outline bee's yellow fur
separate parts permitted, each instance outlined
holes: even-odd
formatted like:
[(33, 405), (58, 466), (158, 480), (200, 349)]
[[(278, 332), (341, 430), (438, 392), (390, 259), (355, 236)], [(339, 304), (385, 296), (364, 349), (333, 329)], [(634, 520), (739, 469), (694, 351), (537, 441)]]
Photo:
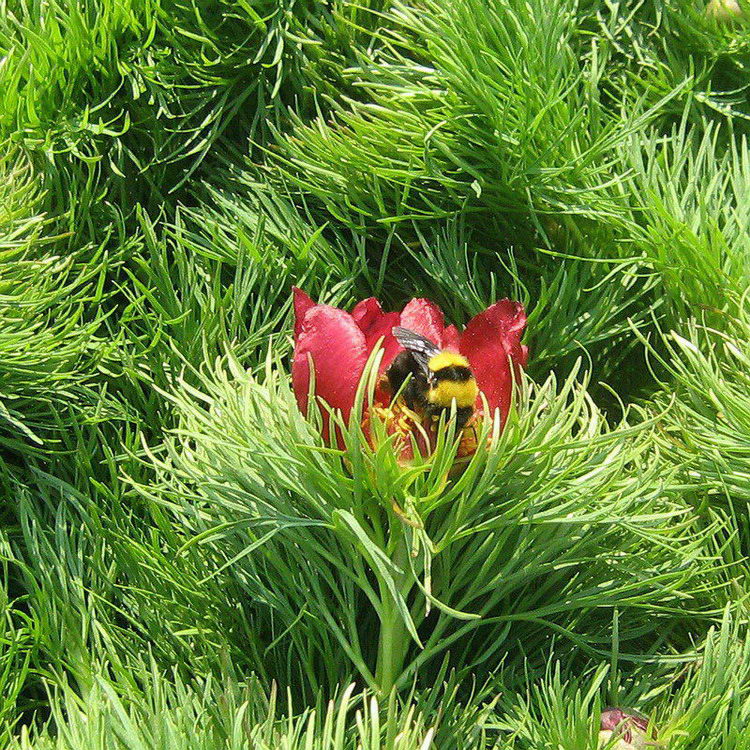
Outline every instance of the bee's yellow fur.
[(435, 387), (430, 389), (427, 394), (427, 398), (430, 403), (440, 406), (449, 407), (455, 398), (457, 408), (474, 406), (478, 393), (478, 386), (473, 378), (465, 382), (458, 382), (446, 380), (440, 381)]
[(444, 350), (430, 358), (428, 364), (429, 369), (433, 371), (439, 370), (449, 366), (454, 366), (469, 367), (468, 359), (455, 352)]
[[(455, 398), (457, 408), (471, 407), (475, 404), (478, 393), (478, 389), (475, 378), (465, 381), (441, 380), (433, 387), (428, 390), (427, 397), (429, 403), (442, 407), (449, 407)], [(435, 372), (451, 366), (464, 367), (470, 367), (467, 359), (459, 354), (451, 351), (443, 351), (430, 358), (428, 366), (431, 371)]]

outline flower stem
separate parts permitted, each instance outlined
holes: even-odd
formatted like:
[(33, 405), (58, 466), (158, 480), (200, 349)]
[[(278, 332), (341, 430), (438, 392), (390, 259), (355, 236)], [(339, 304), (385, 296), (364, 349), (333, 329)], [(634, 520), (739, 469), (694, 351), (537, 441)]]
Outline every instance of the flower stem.
[[(401, 673), (410, 637), (405, 624), (398, 610), (396, 603), (387, 587), (381, 582), (381, 607), (380, 630), (376, 674), (376, 679), (382, 696), (388, 696)], [(406, 545), (403, 537), (400, 533), (393, 554), (393, 562), (402, 572), (394, 575), (397, 590), (401, 589), (406, 572)]]

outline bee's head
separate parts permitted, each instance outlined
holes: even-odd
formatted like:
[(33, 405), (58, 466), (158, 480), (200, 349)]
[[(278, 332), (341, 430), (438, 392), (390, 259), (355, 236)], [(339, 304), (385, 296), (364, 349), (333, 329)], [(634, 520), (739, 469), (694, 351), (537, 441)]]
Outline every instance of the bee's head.
[(474, 407), (478, 394), (478, 386), (465, 357), (457, 353), (448, 351), (442, 351), (430, 358), (428, 362), (428, 378), (429, 390), (427, 396), (429, 403), (436, 407), (450, 408), (454, 399), (458, 408)]

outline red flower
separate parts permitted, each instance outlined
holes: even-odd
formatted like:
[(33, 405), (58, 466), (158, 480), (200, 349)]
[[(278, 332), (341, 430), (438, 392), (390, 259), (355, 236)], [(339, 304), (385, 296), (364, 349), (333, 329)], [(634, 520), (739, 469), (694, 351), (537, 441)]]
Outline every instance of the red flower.
[[(378, 341), (382, 341), (383, 354), (378, 375), (383, 375), (402, 348), (392, 334), (393, 327), (400, 325), (424, 336), (440, 347), (458, 351), (466, 358), (491, 411), (499, 409), (503, 422), (510, 408), (514, 373), (526, 365), (527, 349), (520, 341), (526, 322), (523, 305), (506, 299), (497, 302), (472, 319), (461, 333), (452, 325), (446, 326), (443, 314), (438, 306), (426, 299), (412, 299), (400, 313), (383, 311), (377, 299), (369, 298), (358, 303), (350, 314), (335, 307), (316, 303), (302, 290), (294, 288), (295, 348), (292, 369), (292, 384), (300, 409), (306, 414), (310, 384), (310, 359), (314, 368), (316, 396), (330, 407), (341, 411), (345, 421), (349, 418), (356, 392), (368, 358)], [(391, 407), (389, 393), (381, 382), (376, 393), (376, 408)], [(328, 415), (323, 408), (324, 438), (328, 438)], [(477, 402), (477, 409), (482, 409), (481, 396)]]
[(649, 724), (647, 719), (637, 714), (624, 711), (618, 708), (607, 708), (602, 712), (600, 722), (600, 745), (607, 744), (615, 734), (621, 739), (620, 746), (624, 748), (640, 748), (645, 746)]

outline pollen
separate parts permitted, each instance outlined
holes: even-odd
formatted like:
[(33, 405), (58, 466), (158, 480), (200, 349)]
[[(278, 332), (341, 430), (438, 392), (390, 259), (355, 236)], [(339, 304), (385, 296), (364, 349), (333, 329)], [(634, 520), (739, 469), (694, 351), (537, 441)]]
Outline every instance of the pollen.
[[(363, 431), (371, 448), (377, 451), (379, 442), (378, 430), (373, 429), (373, 420), (383, 425), (386, 437), (392, 440), (393, 449), (401, 466), (411, 465), (415, 458), (414, 446), (423, 457), (431, 454), (437, 439), (438, 423), (437, 419), (409, 409), (401, 397), (387, 405), (375, 403), (365, 412), (362, 422)], [(446, 472), (446, 478), (454, 477), (462, 472), (478, 448), (481, 419), (475, 412), (461, 431), (458, 448), (453, 466)]]
[(418, 450), (424, 455), (428, 455), (431, 451), (432, 440), (430, 434), (431, 430), (429, 424), (424, 424), (421, 416), (407, 407), (402, 398), (388, 405), (375, 404), (370, 408), (363, 419), (362, 426), (372, 450), (377, 449), (376, 438), (371, 426), (373, 417), (383, 424), (387, 436), (393, 438), (393, 447), (400, 464), (405, 465), (414, 459), (412, 439), (416, 441)]

